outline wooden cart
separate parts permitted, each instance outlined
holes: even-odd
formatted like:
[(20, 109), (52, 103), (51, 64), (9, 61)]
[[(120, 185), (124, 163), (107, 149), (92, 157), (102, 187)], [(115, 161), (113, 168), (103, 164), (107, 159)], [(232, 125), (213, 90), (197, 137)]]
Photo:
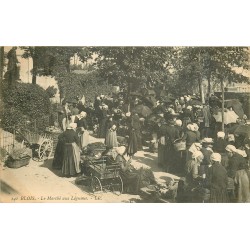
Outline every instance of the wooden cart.
[(53, 142), (52, 137), (46, 134), (41, 134), (33, 132), (31, 132), (27, 130), (17, 130), (15, 135), (19, 135), (22, 139), (22, 143), (26, 144), (28, 146), (32, 149), (32, 159), (38, 161), (42, 161), (49, 158), (51, 155), (53, 151)]
[(91, 187), (93, 192), (96, 193), (96, 192), (109, 191), (115, 192), (121, 194), (123, 191), (123, 182), (119, 174), (121, 167), (119, 163), (115, 163), (111, 161), (110, 161), (108, 156), (103, 156), (99, 159), (91, 158), (87, 158), (88, 165), (91, 175)]

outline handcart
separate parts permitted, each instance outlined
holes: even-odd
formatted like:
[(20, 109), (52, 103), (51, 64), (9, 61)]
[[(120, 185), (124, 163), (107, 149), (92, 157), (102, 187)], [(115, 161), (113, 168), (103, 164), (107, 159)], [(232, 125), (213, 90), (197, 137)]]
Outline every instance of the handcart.
[(123, 182), (119, 174), (121, 167), (119, 163), (112, 162), (108, 156), (103, 156), (98, 159), (92, 158), (92, 157), (87, 158), (88, 166), (90, 171), (91, 179), (91, 186), (93, 193), (105, 191), (110, 191), (121, 194), (123, 191)]
[(42, 161), (50, 157), (52, 153), (53, 149), (53, 142), (52, 137), (46, 134), (41, 134), (33, 132), (31, 132), (28, 130), (16, 130), (16, 135), (18, 135), (21, 137), (22, 141), (23, 144), (27, 144), (25, 145), (28, 146), (32, 149), (32, 159), (36, 161)]

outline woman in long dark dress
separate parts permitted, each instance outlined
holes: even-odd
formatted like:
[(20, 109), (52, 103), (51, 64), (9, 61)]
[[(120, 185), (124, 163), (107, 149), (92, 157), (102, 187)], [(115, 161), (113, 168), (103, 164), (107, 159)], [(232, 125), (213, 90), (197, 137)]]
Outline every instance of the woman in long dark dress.
[(208, 185), (210, 188), (210, 202), (213, 203), (225, 203), (229, 202), (227, 190), (228, 178), (226, 169), (221, 165), (221, 155), (218, 153), (213, 153), (210, 158), (212, 163), (212, 165), (208, 170)]
[(64, 138), (64, 133), (63, 133), (58, 136), (58, 140), (54, 155), (53, 163), (52, 164), (52, 168), (57, 169), (62, 169), (63, 158), (64, 148), (65, 141)]
[(140, 151), (141, 143), (141, 137), (140, 124), (139, 117), (137, 114), (133, 114), (132, 116), (128, 118), (129, 137), (128, 144), (128, 148), (127, 153), (129, 156), (133, 156), (139, 149)]
[(108, 106), (104, 104), (105, 105), (100, 106), (99, 119), (99, 130), (98, 137), (101, 138), (105, 138), (106, 136), (107, 127), (108, 117), (109, 117), (108, 114)]
[(114, 122), (112, 117), (108, 119), (110, 120), (109, 121), (107, 127), (107, 131), (105, 141), (106, 146), (111, 147), (111, 148), (114, 147), (118, 147), (117, 135), (116, 130), (117, 130), (116, 127), (116, 123)]
[(80, 148), (79, 150), (80, 143), (79, 138), (75, 130), (77, 126), (76, 123), (71, 123), (64, 133), (63, 131), (63, 136), (65, 141), (63, 154), (62, 169), (62, 174), (67, 177), (74, 176), (80, 173), (81, 172), (80, 167)]

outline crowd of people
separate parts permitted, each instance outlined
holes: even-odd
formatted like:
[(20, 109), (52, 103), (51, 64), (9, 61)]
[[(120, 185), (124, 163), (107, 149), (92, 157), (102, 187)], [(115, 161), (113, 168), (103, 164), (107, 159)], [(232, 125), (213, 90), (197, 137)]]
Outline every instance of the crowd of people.
[[(73, 176), (81, 173), (79, 166), (80, 154), (89, 143), (89, 130), (93, 131), (96, 137), (105, 139), (105, 146), (110, 149), (117, 149), (123, 146), (124, 153), (117, 152), (117, 156), (127, 154), (131, 159), (137, 151), (142, 150), (145, 145), (158, 152), (158, 166), (164, 171), (181, 176), (178, 189), (178, 202), (185, 202), (199, 201), (222, 202), (230, 202), (234, 201), (245, 202), (250, 202), (249, 171), (250, 142), (248, 136), (235, 136), (233, 132), (237, 126), (245, 124), (247, 118), (245, 114), (234, 123), (226, 124), (223, 133), (221, 122), (216, 121), (213, 115), (219, 107), (212, 106), (208, 99), (204, 104), (200, 103), (197, 96), (186, 95), (166, 101), (161, 97), (157, 100), (148, 104), (139, 95), (132, 98), (125, 98), (122, 93), (115, 96), (97, 96), (94, 103), (86, 103), (81, 100), (77, 103), (64, 102), (59, 121), (61, 127), (64, 132), (60, 135), (53, 164), (56, 168), (60, 168), (65, 176)], [(135, 108), (139, 106), (148, 106), (151, 112), (143, 114), (143, 110)], [(124, 164), (124, 160), (118, 157), (118, 161)], [(136, 179), (136, 175), (129, 178)]]

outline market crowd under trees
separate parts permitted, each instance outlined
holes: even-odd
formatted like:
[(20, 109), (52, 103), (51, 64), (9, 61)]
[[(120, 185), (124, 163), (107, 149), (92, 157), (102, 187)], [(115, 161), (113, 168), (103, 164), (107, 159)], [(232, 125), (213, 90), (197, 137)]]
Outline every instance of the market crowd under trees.
[[(95, 95), (109, 91), (111, 85), (120, 86), (126, 86), (128, 94), (139, 89), (143, 86), (149, 89), (159, 90), (164, 89), (173, 94), (193, 94), (198, 88), (201, 100), (204, 103), (204, 96), (203, 81), (207, 82), (207, 90), (204, 91), (208, 94), (212, 92), (212, 83), (219, 84), (223, 87), (225, 83), (232, 82), (236, 83), (240, 82), (249, 83), (249, 79), (241, 74), (237, 73), (236, 68), (249, 69), (249, 47), (243, 47), (134, 47), (54, 47), (40, 46), (34, 47), (28, 46), (19, 48), (23, 50), (22, 58), (32, 58), (33, 62), (32, 77), (32, 83), (36, 85), (36, 80), (37, 76), (53, 76), (57, 80), (60, 92), (61, 98), (70, 97), (88, 93), (88, 98), (93, 99)], [(16, 51), (17, 47), (13, 47), (8, 53), (4, 55), (4, 48), (1, 46), (1, 57), (0, 67), (1, 83), (7, 87), (0, 86), (3, 89), (1, 99), (4, 103), (4, 110), (9, 111), (9, 107), (13, 106), (14, 103), (19, 101), (8, 98), (13, 93), (17, 91), (16, 87), (16, 83), (21, 84), (19, 78), (17, 63)], [(46, 97), (41, 94), (40, 86), (33, 87), (28, 92), (37, 93), (38, 97), (34, 96), (34, 105), (30, 104), (26, 111), (24, 107), (17, 108), (27, 115), (31, 109), (40, 109), (32, 112), (40, 116), (41, 112), (46, 114), (49, 110), (49, 106), (41, 110), (40, 107), (36, 108), (35, 102), (36, 98), (40, 99)], [(73, 56), (77, 56), (82, 63), (87, 62), (84, 70), (84, 74), (76, 74), (73, 69), (77, 66), (70, 63)], [(53, 91), (47, 91), (47, 97), (53, 96)], [(7, 71), (3, 74), (5, 64), (7, 64)], [(17, 106), (23, 105), (18, 102)], [(25, 95), (20, 95), (25, 99)]]

